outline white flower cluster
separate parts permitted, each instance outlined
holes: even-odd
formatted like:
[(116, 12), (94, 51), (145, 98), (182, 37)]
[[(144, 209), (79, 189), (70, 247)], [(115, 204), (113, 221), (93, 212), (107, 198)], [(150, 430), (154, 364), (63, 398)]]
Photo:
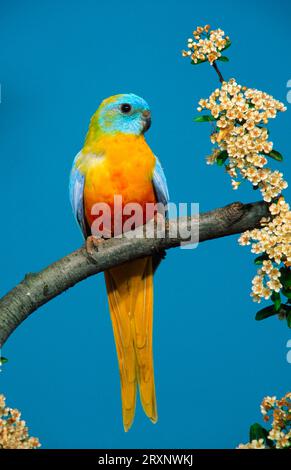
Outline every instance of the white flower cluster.
[(270, 211), (273, 216), (272, 220), (263, 222), (264, 226), (260, 229), (253, 230), (243, 233), (239, 239), (240, 245), (248, 245), (252, 244), (252, 252), (258, 254), (266, 254), (268, 259), (262, 261), (262, 265), (257, 274), (253, 280), (252, 295), (254, 301), (260, 302), (262, 298), (269, 299), (273, 291), (279, 293), (283, 286), (280, 279), (281, 275), (280, 267), (290, 268), (291, 264), (291, 214), (290, 207), (281, 195), (278, 201), (270, 205)]
[(190, 57), (192, 61), (196, 64), (208, 60), (211, 64), (221, 56), (221, 51), (227, 47), (230, 44), (229, 37), (225, 35), (224, 31), (220, 29), (210, 30), (210, 24), (203, 27), (197, 27), (193, 33), (194, 39), (189, 37), (187, 45), (187, 50), (182, 50), (182, 57)]
[[(282, 173), (265, 168), (268, 154), (273, 150), (273, 143), (268, 140), (268, 130), (264, 126), (270, 118), (275, 118), (278, 111), (285, 111), (286, 109), (283, 104), (266, 93), (253, 89), (248, 89), (238, 84), (235, 79), (231, 79), (213, 92), (208, 99), (200, 99), (198, 110), (208, 109), (217, 121), (217, 127), (211, 138), (212, 143), (216, 144), (221, 151), (226, 151), (229, 159), (227, 170), (231, 177), (234, 190), (241, 182), (236, 180), (239, 176), (250, 181), (252, 185), (259, 188), (266, 202), (270, 202), (287, 187), (287, 183), (283, 179)], [(208, 159), (208, 163), (213, 164), (216, 160), (218, 153), (217, 149)]]
[(289, 391), (283, 398), (279, 399), (275, 397), (265, 397), (260, 407), (265, 422), (272, 420), (271, 425), (271, 430), (266, 431), (268, 442), (264, 438), (254, 439), (250, 442), (246, 444), (241, 444), (237, 447), (240, 449), (262, 449), (266, 448), (287, 449), (291, 449), (291, 394)]
[(5, 398), (4, 395), (0, 395), (0, 449), (35, 449), (41, 446), (38, 439), (34, 437), (29, 437), (28, 430), (25, 421), (21, 420), (21, 413), (17, 409), (13, 409), (6, 406)]
[(236, 190), (243, 180), (248, 180), (254, 187), (259, 189), (265, 201), (271, 203), (270, 210), (272, 218), (262, 221), (263, 228), (245, 232), (238, 240), (241, 245), (252, 245), (252, 253), (267, 255), (253, 281), (252, 295), (254, 301), (260, 302), (262, 298), (269, 299), (273, 292), (279, 293), (282, 288), (280, 267), (284, 266), (288, 268), (291, 264), (291, 250), (290, 246), (291, 234), (291, 214), (289, 206), (281, 195), (282, 191), (287, 187), (287, 183), (283, 178), (283, 174), (277, 170), (273, 171), (266, 167), (268, 155), (278, 157), (278, 152), (273, 150), (273, 143), (269, 141), (266, 125), (270, 118), (275, 118), (278, 112), (287, 110), (283, 104), (266, 93), (258, 90), (244, 87), (238, 84), (235, 79), (231, 79), (213, 92), (208, 99), (200, 99), (198, 111), (208, 110), (216, 121), (216, 127), (211, 136), (211, 141), (218, 146), (207, 159), (207, 164), (213, 164), (220, 158), (224, 157), (226, 169), (232, 179), (232, 187)]

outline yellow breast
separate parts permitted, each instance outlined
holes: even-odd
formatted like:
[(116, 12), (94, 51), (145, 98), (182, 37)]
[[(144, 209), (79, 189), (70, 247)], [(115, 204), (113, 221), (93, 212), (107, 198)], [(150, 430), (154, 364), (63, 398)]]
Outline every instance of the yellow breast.
[(152, 179), (155, 163), (155, 157), (145, 140), (143, 136), (130, 135), (118, 133), (113, 135), (103, 137), (97, 141), (90, 144), (84, 147), (81, 158), (77, 163), (78, 168), (85, 176), (84, 200), (85, 206), (85, 214), (88, 222), (91, 224), (94, 217), (91, 216), (91, 209), (94, 204), (98, 202), (105, 202), (112, 206), (113, 205), (114, 195), (121, 195), (123, 200), (123, 204), (130, 202), (137, 202), (143, 205), (147, 202), (155, 202), (155, 197), (152, 183)]

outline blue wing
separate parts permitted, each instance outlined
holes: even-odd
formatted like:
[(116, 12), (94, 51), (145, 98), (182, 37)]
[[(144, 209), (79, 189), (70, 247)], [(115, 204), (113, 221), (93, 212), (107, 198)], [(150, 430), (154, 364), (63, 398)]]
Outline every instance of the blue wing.
[[(158, 158), (156, 156), (156, 163), (154, 171), (153, 180), (152, 179), (154, 189), (157, 199), (157, 201), (162, 203), (166, 206), (169, 201), (169, 195), (166, 178), (162, 167), (160, 162)], [(166, 216), (168, 215), (166, 211)]]
[[(156, 163), (155, 167), (152, 181), (157, 200), (159, 202), (165, 205), (167, 205), (169, 201), (169, 195), (166, 178), (160, 162), (156, 156)], [(166, 254), (165, 250), (162, 251), (153, 255), (153, 272), (157, 272), (156, 271), (161, 261), (165, 258)], [(168, 219), (168, 209), (165, 212), (165, 218)]]
[(74, 215), (76, 220), (80, 227), (85, 238), (87, 237), (87, 230), (84, 212), (84, 184), (85, 178), (76, 167), (76, 163), (78, 159), (81, 155), (80, 151), (76, 156), (74, 160), (70, 176), (69, 189), (70, 199)]

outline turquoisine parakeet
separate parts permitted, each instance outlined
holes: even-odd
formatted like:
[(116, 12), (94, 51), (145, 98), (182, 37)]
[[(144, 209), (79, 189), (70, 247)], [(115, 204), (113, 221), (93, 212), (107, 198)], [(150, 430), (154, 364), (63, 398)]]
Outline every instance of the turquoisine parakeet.
[[(138, 203), (142, 206), (144, 215), (146, 203), (162, 202), (165, 206), (168, 201), (168, 191), (165, 177), (160, 163), (145, 141), (144, 133), (150, 127), (151, 117), (148, 104), (141, 98), (133, 94), (119, 94), (104, 100), (92, 117), (83, 149), (75, 156), (70, 179), (70, 198), (74, 214), (85, 238), (91, 236), (91, 228), (96, 216), (92, 214), (92, 207), (97, 203), (108, 203), (114, 212), (114, 195), (121, 195), (123, 204)], [(120, 373), (123, 423), (126, 432), (134, 420), (137, 384), (139, 388), (141, 403), (147, 416), (155, 423), (157, 418), (153, 363), (152, 342), (153, 308), (153, 264), (157, 261), (151, 256), (135, 260), (105, 271), (105, 277), (109, 306), (116, 346)]]

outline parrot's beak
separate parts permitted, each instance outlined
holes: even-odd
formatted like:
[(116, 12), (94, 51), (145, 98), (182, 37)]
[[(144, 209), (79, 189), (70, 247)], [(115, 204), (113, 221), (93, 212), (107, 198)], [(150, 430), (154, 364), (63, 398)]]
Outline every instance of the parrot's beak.
[(151, 124), (151, 115), (150, 111), (146, 110), (142, 112), (143, 126), (143, 132), (145, 132), (150, 128)]

